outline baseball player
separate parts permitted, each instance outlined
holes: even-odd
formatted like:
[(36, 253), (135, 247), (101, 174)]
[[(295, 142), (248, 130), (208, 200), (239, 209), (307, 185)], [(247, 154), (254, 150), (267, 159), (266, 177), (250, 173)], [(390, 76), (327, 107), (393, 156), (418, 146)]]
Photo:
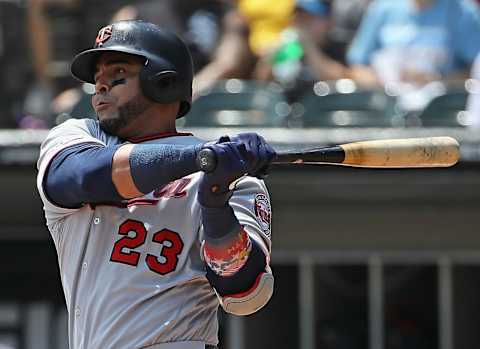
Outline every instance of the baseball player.
[[(250, 132), (206, 143), (190, 134), (176, 132), (175, 119), (183, 116), (190, 110), (192, 91), (192, 62), (187, 47), (177, 36), (150, 23), (139, 21), (119, 21), (99, 30), (94, 47), (77, 55), (71, 65), (72, 74), (79, 80), (95, 84), (95, 93), (91, 101), (99, 119), (72, 119), (52, 129), (42, 145), (38, 165), (38, 189), (42, 198), (48, 227), (55, 244), (69, 317), (69, 349), (187, 349), (214, 348), (217, 344), (217, 310), (219, 303), (226, 312), (239, 315), (252, 314), (269, 302), (273, 290), (273, 277), (269, 266), (271, 212), (268, 192), (261, 178), (276, 152), (259, 136)], [(198, 152), (206, 147), (214, 151), (218, 166), (210, 173), (200, 172), (196, 160)]]

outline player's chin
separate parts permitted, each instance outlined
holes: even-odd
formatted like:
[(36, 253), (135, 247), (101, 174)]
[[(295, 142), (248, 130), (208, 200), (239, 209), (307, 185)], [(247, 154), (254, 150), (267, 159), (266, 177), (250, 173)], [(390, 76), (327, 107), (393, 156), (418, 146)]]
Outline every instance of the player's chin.
[(101, 129), (107, 133), (112, 135), (122, 137), (122, 129), (126, 127), (126, 122), (119, 117), (117, 113), (111, 113), (107, 114), (97, 113), (97, 115)]
[(100, 121), (105, 120), (111, 120), (118, 119), (120, 114), (117, 106), (112, 104), (103, 104), (99, 106), (96, 106), (94, 109), (96, 113), (97, 117)]

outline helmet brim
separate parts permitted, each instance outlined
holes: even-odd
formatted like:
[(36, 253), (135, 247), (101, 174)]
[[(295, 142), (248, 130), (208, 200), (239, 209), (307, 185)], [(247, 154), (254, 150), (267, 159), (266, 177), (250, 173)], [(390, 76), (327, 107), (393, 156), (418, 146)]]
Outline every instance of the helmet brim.
[(73, 76), (77, 79), (84, 82), (95, 84), (95, 78), (94, 80), (95, 70), (95, 65), (97, 61), (101, 54), (108, 52), (117, 52), (129, 54), (146, 58), (143, 52), (138, 51), (126, 48), (122, 46), (112, 46), (103, 48), (102, 47), (86, 50), (76, 55), (72, 61), (70, 69)]

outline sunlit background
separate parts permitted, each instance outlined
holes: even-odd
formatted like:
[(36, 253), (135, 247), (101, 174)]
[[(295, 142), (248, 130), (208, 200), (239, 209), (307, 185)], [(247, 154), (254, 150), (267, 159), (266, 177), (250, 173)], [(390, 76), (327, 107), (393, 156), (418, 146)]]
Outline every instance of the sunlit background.
[(267, 180), (273, 203), (273, 244), (272, 263), (277, 285), (271, 303), (255, 315), (239, 318), (220, 313), (220, 349), (473, 349), (480, 346), (480, 229), (480, 57), (480, 3), (473, 0), (169, 0), (132, 1), (122, 0), (0, 0), (0, 192), (3, 197), (0, 221), (0, 349), (67, 349), (67, 314), (57, 266), (55, 249), (46, 228), (35, 182), (38, 149), (48, 130), (70, 118), (96, 118), (89, 101), (95, 87), (73, 80), (68, 67), (74, 54), (93, 45), (98, 30), (114, 20), (143, 19), (175, 30), (190, 47), (195, 66), (194, 101), (190, 114), (178, 120), (178, 127), (206, 140), (240, 132), (256, 131), (279, 149), (309, 147), (372, 139), (453, 136), (461, 143), (461, 162), (450, 169), (378, 170), (327, 166), (284, 168), (271, 173)]

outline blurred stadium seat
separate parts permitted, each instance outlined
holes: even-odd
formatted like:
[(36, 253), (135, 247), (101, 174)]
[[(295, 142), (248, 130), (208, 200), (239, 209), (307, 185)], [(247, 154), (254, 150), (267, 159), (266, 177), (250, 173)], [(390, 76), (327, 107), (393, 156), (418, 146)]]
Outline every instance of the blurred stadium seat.
[(353, 80), (343, 79), (336, 81), (320, 81), (316, 83), (312, 89), (301, 97), (298, 102), (292, 104), (292, 112), (287, 124), (292, 127), (303, 127), (307, 128), (316, 127), (340, 127), (344, 126), (359, 127), (386, 127), (399, 126), (403, 125), (400, 120), (396, 119), (394, 112), (395, 101), (395, 97), (387, 95), (383, 90), (372, 90), (360, 89)]
[(445, 88), (445, 93), (431, 100), (429, 104), (418, 115), (419, 122), (421, 126), (432, 127), (460, 127), (467, 126), (466, 106), (468, 95), (466, 87), (466, 82), (450, 84), (444, 84)]
[(178, 120), (176, 125), (184, 127), (277, 127), (285, 125), (286, 117), (289, 115), (290, 107), (283, 94), (283, 90), (278, 84), (272, 83), (263, 83), (256, 81), (232, 79), (220, 82), (210, 89), (204, 92), (193, 102), (192, 109), (186, 117)]

